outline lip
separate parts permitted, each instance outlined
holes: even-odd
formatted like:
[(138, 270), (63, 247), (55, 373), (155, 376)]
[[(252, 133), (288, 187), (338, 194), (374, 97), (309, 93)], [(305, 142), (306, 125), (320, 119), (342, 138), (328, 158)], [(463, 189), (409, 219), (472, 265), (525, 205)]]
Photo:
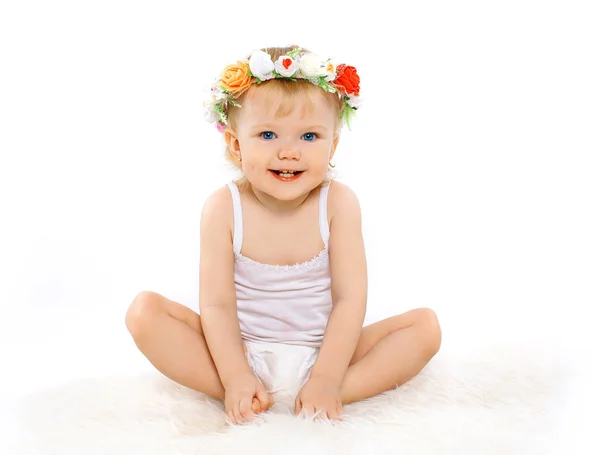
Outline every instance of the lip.
[(269, 170), (269, 171), (273, 177), (274, 177), (278, 180), (284, 182), (289, 182), (294, 181), (301, 177), (304, 171), (296, 171), (296, 174), (292, 177), (282, 177), (277, 173), (281, 171), (271, 170)]

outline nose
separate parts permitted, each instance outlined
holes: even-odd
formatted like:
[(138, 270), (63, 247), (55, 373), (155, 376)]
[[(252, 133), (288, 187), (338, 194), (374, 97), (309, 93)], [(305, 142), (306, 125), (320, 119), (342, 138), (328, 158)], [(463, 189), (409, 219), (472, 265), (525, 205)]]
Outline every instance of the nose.
[(300, 152), (298, 144), (291, 140), (286, 142), (282, 141), (280, 150), (278, 152), (278, 158), (281, 160), (285, 159), (296, 160), (300, 159)]

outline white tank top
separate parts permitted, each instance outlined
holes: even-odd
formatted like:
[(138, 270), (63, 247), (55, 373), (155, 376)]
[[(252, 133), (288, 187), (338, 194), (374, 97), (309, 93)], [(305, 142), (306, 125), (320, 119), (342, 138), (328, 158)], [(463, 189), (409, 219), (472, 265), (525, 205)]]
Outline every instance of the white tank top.
[(232, 194), (234, 213), (234, 233), (233, 240), (234, 264), (234, 276), (238, 313), (242, 338), (246, 340), (268, 342), (274, 342), (315, 347), (320, 347), (332, 307), (330, 266), (328, 246), (329, 234), (327, 211), (327, 197), (330, 183), (321, 186), (319, 197), (319, 228), (325, 246), (318, 255), (301, 264), (289, 265), (276, 265), (260, 263), (241, 254), (243, 234), (243, 223), (240, 193), (236, 184), (232, 182), (227, 184)]

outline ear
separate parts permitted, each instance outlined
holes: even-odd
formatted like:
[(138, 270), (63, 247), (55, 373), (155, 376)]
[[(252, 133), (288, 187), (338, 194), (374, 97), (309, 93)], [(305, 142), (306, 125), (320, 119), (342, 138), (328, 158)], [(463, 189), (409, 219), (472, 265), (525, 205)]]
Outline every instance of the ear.
[(223, 133), (224, 139), (231, 154), (233, 154), (236, 159), (241, 159), (239, 141), (236, 132), (231, 128), (226, 128)]
[(336, 134), (333, 141), (331, 150), (329, 156), (329, 157), (330, 162), (333, 157), (337, 148), (340, 138), (340, 134)]

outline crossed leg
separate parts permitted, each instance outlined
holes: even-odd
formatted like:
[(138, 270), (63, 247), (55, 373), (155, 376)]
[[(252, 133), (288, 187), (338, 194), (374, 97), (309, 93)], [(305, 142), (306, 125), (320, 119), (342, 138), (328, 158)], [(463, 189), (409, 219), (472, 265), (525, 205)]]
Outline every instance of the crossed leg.
[(154, 292), (142, 291), (134, 300), (126, 313), (126, 325), (138, 347), (156, 369), (172, 380), (187, 387), (206, 394), (217, 399), (224, 399), (225, 392), (203, 334), (200, 315), (187, 307)]
[[(427, 308), (419, 308), (386, 319), (364, 327), (342, 384), (342, 403), (346, 404), (374, 396), (402, 384), (418, 374), (438, 351), (441, 343), (441, 333), (435, 312)], [(140, 350), (157, 369), (171, 379), (185, 386), (223, 400), (225, 392), (204, 338), (199, 315), (185, 306), (152, 292), (145, 291), (138, 295), (128, 310), (126, 318), (126, 324)]]
[(394, 316), (364, 327), (342, 384), (342, 404), (347, 404), (377, 395), (402, 384), (418, 374), (439, 350), (441, 343), (441, 332), (436, 314), (430, 308), (417, 308), (402, 314)]

